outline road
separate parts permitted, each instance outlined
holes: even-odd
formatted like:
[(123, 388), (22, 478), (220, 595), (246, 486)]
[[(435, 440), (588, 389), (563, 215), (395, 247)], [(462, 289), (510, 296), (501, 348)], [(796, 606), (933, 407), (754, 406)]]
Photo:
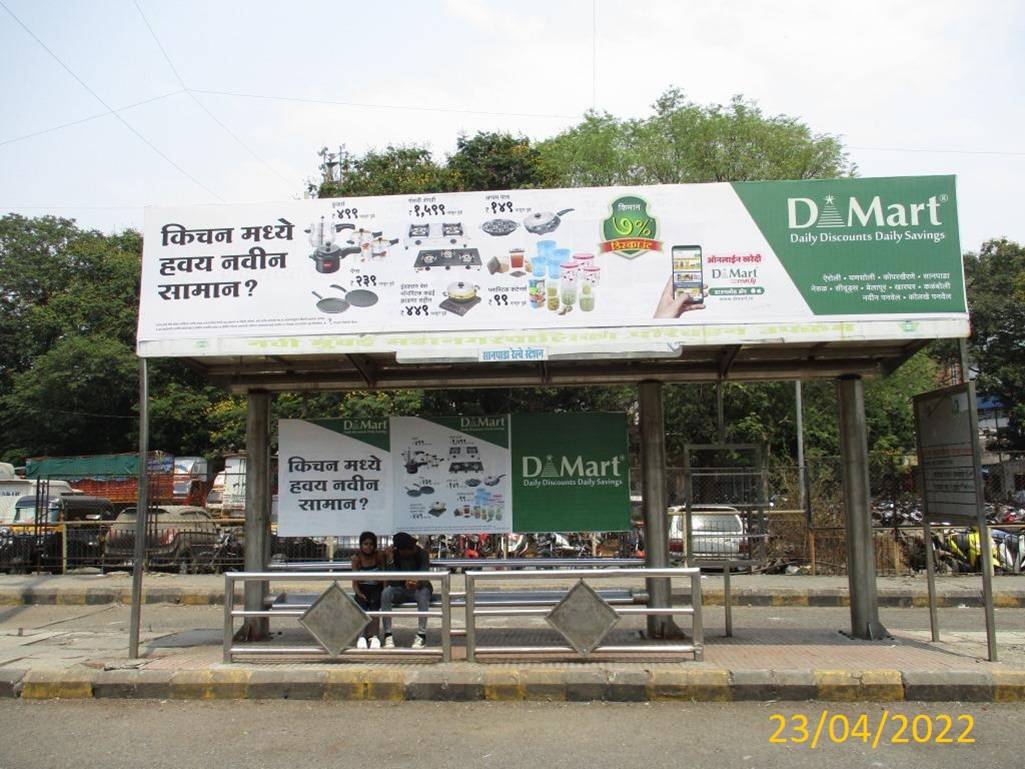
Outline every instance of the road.
[(888, 714), (973, 716), (972, 744), (914, 744), (890, 744), (891, 728), (875, 749), (858, 738), (834, 745), (824, 733), (817, 746), (769, 743), (782, 715), (791, 726), (795, 716), (806, 716), (814, 725), (825, 708), (841, 739), (843, 719), (852, 724), (864, 713), (874, 728), (884, 708), (874, 703), (582, 704), (554, 703), (454, 703), (192, 702), (128, 701), (50, 702), (0, 701), (4, 737), (0, 742), (0, 769), (36, 769), (71, 766), (137, 769), (140, 765), (157, 769), (367, 767), (415, 766), (424, 769), (522, 768), (567, 769), (677, 768), (808, 769), (859, 767), (962, 769), (967, 764), (1006, 767), (1021, 766), (1021, 727), (1025, 710), (1022, 706), (897, 703), (888, 706)]

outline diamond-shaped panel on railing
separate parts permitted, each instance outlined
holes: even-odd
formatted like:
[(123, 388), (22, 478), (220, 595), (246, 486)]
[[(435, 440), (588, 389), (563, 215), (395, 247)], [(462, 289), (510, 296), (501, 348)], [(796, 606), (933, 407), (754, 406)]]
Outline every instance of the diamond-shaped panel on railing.
[(347, 648), (351, 647), (371, 620), (352, 598), (341, 589), (337, 583), (332, 583), (298, 620), (328, 652), (331, 656), (336, 657)]
[(593, 589), (581, 580), (569, 590), (565, 597), (544, 617), (549, 625), (559, 632), (580, 655), (585, 657), (598, 646), (608, 633), (618, 622), (620, 618), (614, 609)]

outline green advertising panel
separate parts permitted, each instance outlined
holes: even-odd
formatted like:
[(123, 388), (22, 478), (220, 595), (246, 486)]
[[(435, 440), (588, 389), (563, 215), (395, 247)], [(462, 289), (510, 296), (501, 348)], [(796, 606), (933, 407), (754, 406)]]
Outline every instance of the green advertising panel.
[(958, 233), (954, 176), (936, 176), (772, 182), (739, 182), (732, 186), (814, 315), (942, 314), (966, 312), (962, 263)]
[(612, 531), (629, 529), (629, 465), (626, 415), (622, 413), (517, 414), (512, 417), (512, 469), (513, 529), (517, 532), (586, 531)]

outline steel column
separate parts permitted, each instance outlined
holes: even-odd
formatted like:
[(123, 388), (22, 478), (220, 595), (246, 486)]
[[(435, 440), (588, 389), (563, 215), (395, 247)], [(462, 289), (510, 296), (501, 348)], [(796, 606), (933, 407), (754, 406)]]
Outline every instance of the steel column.
[[(669, 544), (668, 540), (666, 462), (662, 382), (645, 381), (638, 384), (638, 393), (640, 424), (640, 453), (645, 541), (645, 565), (650, 568), (666, 568), (669, 564)], [(666, 608), (671, 606), (671, 584), (668, 578), (647, 578), (648, 607)], [(670, 616), (647, 616), (647, 633), (650, 638), (667, 638), (678, 637), (684, 634)]]
[(868, 463), (867, 436), (864, 408), (864, 394), (862, 379), (856, 375), (841, 378), (837, 384), (839, 419), (839, 435), (843, 467), (843, 488), (845, 508), (846, 542), (851, 619), (851, 637), (863, 639), (879, 639), (889, 636), (879, 620), (873, 536), (870, 513), (870, 493)]
[[(245, 534), (245, 567), (247, 572), (264, 572), (268, 566), (271, 540), (270, 457), (270, 436), (269, 431), (271, 395), (265, 391), (251, 391), (248, 395), (246, 446), (246, 502), (244, 530)], [(269, 586), (266, 582), (246, 581), (244, 585), (244, 608), (248, 611), (259, 611), (264, 609)], [(246, 617), (241, 634), (248, 641), (265, 640), (269, 634), (269, 620), (265, 617)]]
[(148, 396), (148, 371), (146, 358), (140, 358), (139, 381), (139, 445), (138, 486), (133, 564), (132, 597), (129, 633), (129, 657), (134, 659), (139, 657), (139, 643), (141, 612), (143, 568), (144, 568), (148, 504), (148, 471), (147, 462), (149, 419)]
[(802, 382), (798, 378), (795, 382), (795, 406), (797, 449), (798, 473), (800, 508), (806, 509), (806, 473), (804, 453), (803, 405)]

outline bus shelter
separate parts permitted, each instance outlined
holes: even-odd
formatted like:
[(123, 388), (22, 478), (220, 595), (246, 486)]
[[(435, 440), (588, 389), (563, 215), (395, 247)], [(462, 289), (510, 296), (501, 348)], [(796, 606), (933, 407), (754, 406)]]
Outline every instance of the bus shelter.
[[(270, 556), (270, 404), (274, 392), (427, 388), (494, 388), (632, 385), (637, 388), (646, 567), (668, 566), (667, 497), (663, 386), (671, 383), (826, 379), (835, 380), (847, 533), (852, 637), (872, 639), (886, 635), (878, 617), (870, 512), (863, 377), (887, 375), (932, 339), (964, 337), (969, 333), (952, 176), (907, 178), (484, 192), (150, 210), (146, 220), (138, 347), (141, 363), (141, 450), (147, 444), (147, 358), (177, 356), (203, 372), (210, 382), (247, 396), (246, 571), (264, 571)], [(137, 655), (142, 553), (136, 558), (131, 653)], [(651, 606), (669, 606), (669, 580), (650, 579), (647, 587)], [(659, 638), (674, 631), (670, 616), (650, 616), (648, 634)], [(265, 587), (246, 585), (245, 606), (262, 607)], [(266, 622), (256, 618), (246, 622), (251, 639), (267, 633)]]

